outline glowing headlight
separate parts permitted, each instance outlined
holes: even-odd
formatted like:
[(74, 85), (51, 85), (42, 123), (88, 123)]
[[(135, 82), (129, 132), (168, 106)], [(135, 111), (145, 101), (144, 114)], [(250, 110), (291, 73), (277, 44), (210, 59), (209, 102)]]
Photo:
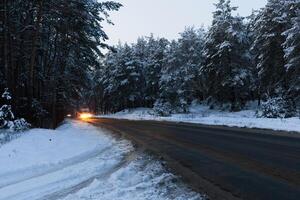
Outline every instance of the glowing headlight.
[(90, 113), (81, 113), (79, 116), (79, 118), (85, 120), (83, 119), (88, 119), (94, 116)]

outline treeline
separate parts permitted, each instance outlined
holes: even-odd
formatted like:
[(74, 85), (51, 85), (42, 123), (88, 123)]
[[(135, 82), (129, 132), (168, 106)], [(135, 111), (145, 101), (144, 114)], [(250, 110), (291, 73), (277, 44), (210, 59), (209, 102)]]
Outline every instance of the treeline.
[(87, 90), (89, 90), (91, 85), (91, 78), (95, 68), (99, 67), (99, 59), (102, 55), (100, 49), (109, 47), (104, 43), (108, 38), (101, 25), (105, 21), (110, 22), (108, 18), (108, 11), (118, 10), (121, 5), (110, 1), (106, 2), (91, 0), (2, 0), (0, 6), (0, 93), (4, 92), (4, 88), (8, 88), (12, 92), (13, 100), (12, 104), (14, 111), (19, 117), (23, 117), (32, 123), (38, 126), (54, 126), (62, 120), (67, 112), (71, 112), (85, 101), (84, 96)]
[(172, 112), (185, 112), (193, 100), (205, 101), (212, 106), (229, 106), (229, 110), (236, 111), (241, 110), (249, 100), (257, 100), (262, 105), (263, 115), (270, 117), (286, 117), (295, 116), (300, 103), (300, 0), (269, 0), (265, 8), (255, 12), (250, 16), (246, 18), (233, 14), (237, 8), (232, 6), (228, 0), (220, 0), (213, 15), (213, 21), (209, 30), (188, 28), (181, 34), (178, 40), (169, 41), (163, 38), (145, 37), (141, 38), (134, 44), (120, 44), (107, 54), (101, 68), (97, 70), (93, 79), (93, 98), (98, 112), (115, 112), (126, 108), (141, 107), (153, 107), (158, 113), (166, 115)]

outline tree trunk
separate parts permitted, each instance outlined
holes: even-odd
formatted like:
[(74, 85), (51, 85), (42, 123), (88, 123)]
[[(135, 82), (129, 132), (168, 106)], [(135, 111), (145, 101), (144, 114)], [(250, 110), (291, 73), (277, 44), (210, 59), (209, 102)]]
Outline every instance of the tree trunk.
[(8, 34), (9, 36), (8, 31), (9, 31), (8, 28), (8, 19), (9, 19), (7, 15), (8, 15), (8, 11), (7, 11), (8, 9), (7, 0), (4, 0), (4, 28), (5, 26), (4, 33), (4, 39), (3, 43), (4, 47), (4, 73), (6, 80), (6, 85), (9, 85), (7, 84), (8, 80), (8, 73), (9, 75), (8, 68), (9, 70), (8, 61)]
[(37, 20), (35, 26), (35, 33), (33, 37), (32, 44), (32, 48), (30, 65), (30, 69), (29, 86), (29, 102), (31, 105), (34, 95), (34, 73), (36, 62), (35, 63), (36, 59), (37, 43), (40, 29), (40, 25), (42, 18), (42, 14), (43, 0), (40, 0), (39, 3), (38, 7)]

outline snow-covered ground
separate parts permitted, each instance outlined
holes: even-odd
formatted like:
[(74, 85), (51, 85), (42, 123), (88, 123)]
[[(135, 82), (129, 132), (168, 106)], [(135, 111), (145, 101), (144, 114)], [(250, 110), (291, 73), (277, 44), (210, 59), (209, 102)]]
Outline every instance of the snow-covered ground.
[(153, 110), (148, 108), (144, 108), (128, 109), (114, 114), (108, 115), (101, 115), (98, 117), (116, 118), (120, 119), (141, 120), (155, 120), (164, 121), (183, 122), (196, 123), (210, 125), (223, 125), (233, 127), (241, 127), (256, 128), (277, 130), (284, 131), (296, 132), (300, 132), (300, 119), (296, 117), (293, 118), (283, 119), (257, 118), (256, 113), (253, 105), (249, 105), (247, 110), (245, 110), (238, 112), (230, 112), (226, 111), (212, 110), (207, 106), (197, 104), (193, 104), (189, 109), (189, 114), (173, 114), (168, 117), (162, 117), (155, 114)]
[(130, 142), (123, 139), (114, 138), (103, 130), (92, 126), (82, 122), (72, 121), (68, 121), (56, 130), (34, 129), (28, 131), (21, 136), (7, 143), (0, 147), (0, 200), (15, 200), (56, 199), (75, 200), (79, 199), (90, 200), (94, 199), (109, 200), (142, 200), (146, 199), (161, 200), (173, 199), (184, 200), (203, 199), (200, 195), (190, 190), (187, 186), (182, 183), (173, 175), (164, 169), (163, 165), (158, 161), (142, 152), (136, 151)]

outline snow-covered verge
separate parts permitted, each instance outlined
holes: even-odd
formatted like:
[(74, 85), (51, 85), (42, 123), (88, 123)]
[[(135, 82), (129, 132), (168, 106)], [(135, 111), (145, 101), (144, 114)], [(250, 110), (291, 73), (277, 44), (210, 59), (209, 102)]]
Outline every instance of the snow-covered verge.
[(68, 121), (56, 130), (36, 129), (29, 130), (21, 136), (7, 143), (0, 147), (0, 200), (43, 199), (58, 199), (75, 200), (79, 199), (124, 200), (130, 199), (134, 200), (147, 199), (159, 200), (172, 199), (184, 200), (189, 199), (203, 199), (200, 195), (191, 190), (173, 175), (164, 168), (161, 162), (141, 152), (137, 152), (129, 141), (122, 139), (114, 138), (104, 131), (82, 122), (72, 121)]
[(17, 132), (9, 130), (1, 129), (0, 130), (0, 147), (4, 144), (14, 139), (20, 137), (18, 136), (22, 135), (23, 132)]
[(212, 110), (207, 106), (202, 105), (198, 104), (193, 104), (189, 109), (189, 113), (185, 114), (173, 114), (167, 117), (158, 116), (153, 110), (154, 109), (144, 108), (128, 109), (114, 114), (108, 115), (99, 115), (99, 117), (136, 120), (155, 120), (162, 121), (185, 122), (202, 124), (211, 125), (221, 125), (233, 127), (243, 127), (252, 128), (269, 129), (281, 131), (300, 132), (300, 119), (296, 117), (292, 118), (283, 119), (279, 118), (274, 119), (270, 118), (259, 118), (256, 116), (256, 112), (253, 106), (249, 105), (248, 109), (238, 112), (230, 112), (226, 111)]
[[(0, 143), (3, 143), (3, 139), (5, 139), (9, 140), (11, 138), (6, 138), (8, 137), (7, 132), (22, 131), (23, 131), (29, 128), (31, 126), (30, 125), (26, 120), (22, 118), (20, 119), (16, 119), (14, 114), (13, 114), (11, 105), (3, 104), (5, 105), (0, 105), (0, 131), (4, 131), (6, 131), (2, 133), (0, 132)], [(4, 99), (2, 101), (9, 103), (12, 99), (11, 95), (7, 87), (1, 97)]]

